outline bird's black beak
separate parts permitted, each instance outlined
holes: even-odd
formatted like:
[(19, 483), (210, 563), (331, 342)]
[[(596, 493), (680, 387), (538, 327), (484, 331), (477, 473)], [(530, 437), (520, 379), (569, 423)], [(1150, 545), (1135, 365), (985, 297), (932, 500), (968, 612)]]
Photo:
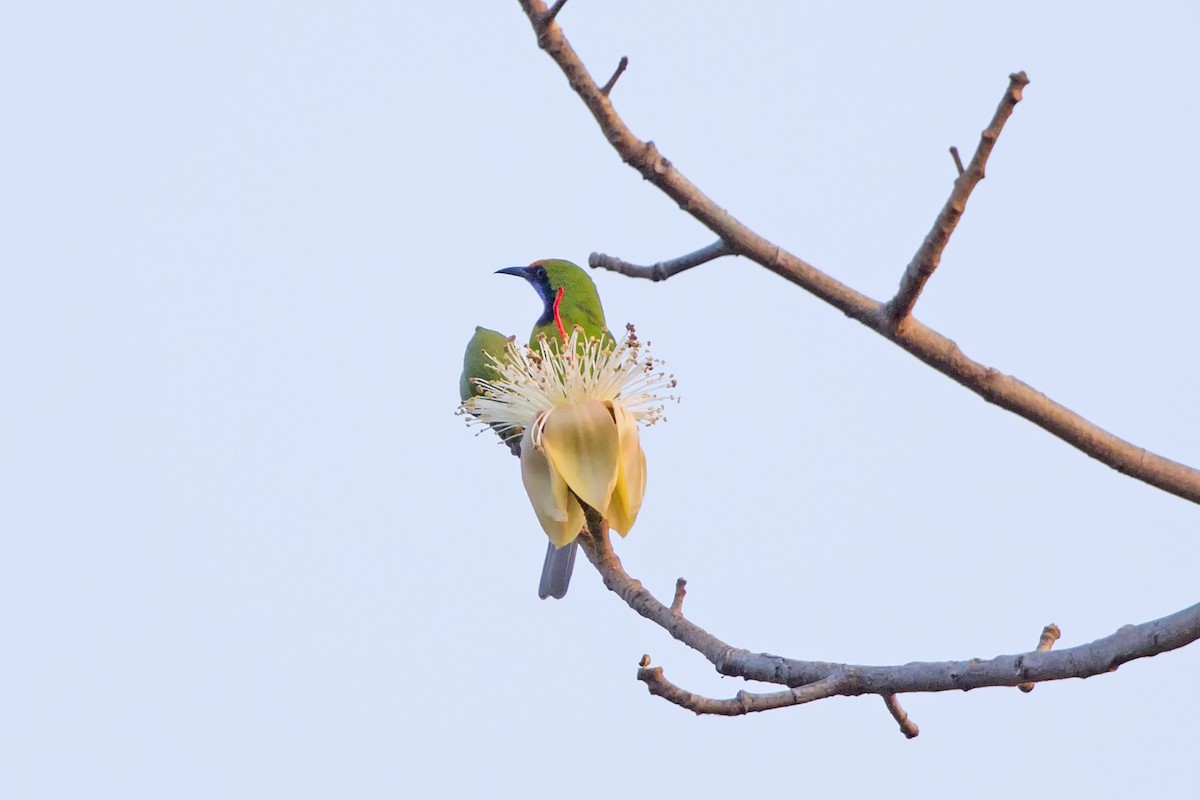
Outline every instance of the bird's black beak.
[(496, 274), (501, 274), (514, 275), (528, 280), (532, 280), (532, 271), (530, 267), (524, 266), (515, 266), (498, 270)]

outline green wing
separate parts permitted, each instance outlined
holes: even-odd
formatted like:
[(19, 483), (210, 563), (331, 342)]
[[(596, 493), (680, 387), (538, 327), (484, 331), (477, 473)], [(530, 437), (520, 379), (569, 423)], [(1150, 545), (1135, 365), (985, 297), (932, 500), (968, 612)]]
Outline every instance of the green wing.
[(508, 339), (497, 331), (477, 326), (467, 346), (464, 357), (462, 374), (460, 378), (460, 399), (464, 401), (480, 393), (474, 379), (480, 378), (490, 379), (495, 377), (495, 371), (488, 357), (489, 353), (495, 359), (503, 359)]

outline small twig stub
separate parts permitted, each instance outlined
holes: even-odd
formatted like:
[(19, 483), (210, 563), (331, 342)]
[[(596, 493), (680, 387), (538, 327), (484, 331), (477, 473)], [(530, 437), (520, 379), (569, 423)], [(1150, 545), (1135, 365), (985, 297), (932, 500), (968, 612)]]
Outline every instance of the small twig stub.
[(600, 90), (603, 95), (608, 96), (611, 92), (617, 81), (626, 69), (629, 63), (628, 57), (622, 56), (613, 74)]
[[(1050, 651), (1054, 644), (1061, 636), (1061, 631), (1056, 624), (1052, 623), (1044, 627), (1039, 639), (1035, 652), (1045, 652)], [(1018, 685), (1018, 688), (1023, 692), (1027, 693), (1032, 692), (1036, 684), (1033, 682), (1025, 682)]]
[(906, 738), (911, 739), (916, 738), (919, 734), (919, 727), (910, 719), (908, 715), (899, 703), (897, 695), (893, 694), (884, 694), (883, 699), (886, 707), (897, 723), (901, 731)]
[(949, 151), (955, 164), (958, 176), (964, 175), (965, 170), (959, 152), (956, 146), (950, 146)]

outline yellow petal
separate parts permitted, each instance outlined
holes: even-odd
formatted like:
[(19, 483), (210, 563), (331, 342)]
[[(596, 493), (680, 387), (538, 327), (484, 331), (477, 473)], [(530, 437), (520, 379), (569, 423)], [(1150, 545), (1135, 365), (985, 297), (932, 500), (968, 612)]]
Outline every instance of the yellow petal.
[(617, 429), (619, 444), (618, 478), (609, 505), (603, 513), (611, 528), (624, 537), (635, 522), (642, 503), (646, 480), (646, 459), (641, 447), (636, 421), (627, 410), (618, 404), (610, 405)]
[(581, 403), (552, 409), (547, 414), (539, 443), (549, 460), (553, 472), (557, 472), (582, 502), (598, 510), (607, 508), (617, 481), (619, 446), (617, 426), (607, 406), (602, 401), (588, 401)]
[(534, 447), (531, 436), (532, 426), (527, 426), (521, 441), (521, 465), (522, 479), (528, 496), (541, 526), (556, 547), (561, 547), (576, 538), (584, 522), (584, 512), (578, 501), (571, 494), (565, 481), (551, 465), (544, 454)]

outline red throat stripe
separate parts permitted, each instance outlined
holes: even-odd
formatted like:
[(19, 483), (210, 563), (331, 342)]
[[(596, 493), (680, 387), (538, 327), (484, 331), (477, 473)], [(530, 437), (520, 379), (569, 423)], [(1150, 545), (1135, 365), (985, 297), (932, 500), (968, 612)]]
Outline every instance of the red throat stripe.
[(553, 313), (556, 326), (564, 343), (567, 343), (567, 336), (563, 322), (560, 313), (560, 307), (565, 291), (565, 287), (559, 286), (553, 305)]

